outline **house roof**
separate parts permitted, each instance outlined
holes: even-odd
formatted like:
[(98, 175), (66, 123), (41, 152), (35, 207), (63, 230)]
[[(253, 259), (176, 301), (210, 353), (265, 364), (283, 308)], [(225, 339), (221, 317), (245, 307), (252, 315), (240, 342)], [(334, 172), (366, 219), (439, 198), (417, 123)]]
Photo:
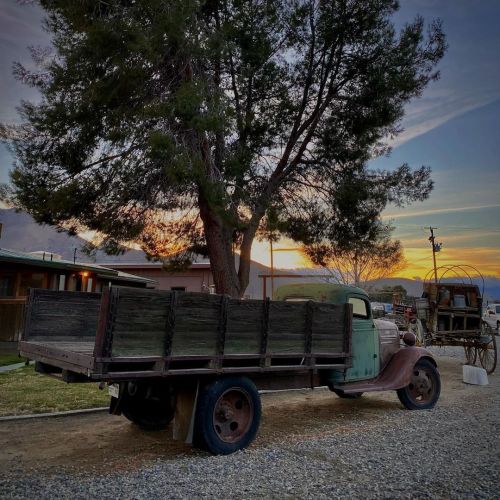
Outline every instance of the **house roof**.
[(0, 262), (5, 262), (28, 265), (53, 269), (73, 271), (88, 271), (96, 273), (99, 277), (116, 281), (131, 281), (145, 283), (156, 283), (156, 281), (151, 279), (130, 274), (96, 264), (74, 262), (62, 259), (53, 259), (53, 255), (50, 252), (33, 254), (29, 253), (0, 248)]
[[(115, 269), (122, 269), (120, 268), (129, 269), (159, 269), (163, 268), (163, 262), (150, 262), (140, 263), (134, 262), (126, 263), (118, 262), (116, 263), (110, 262), (106, 264)], [(194, 262), (188, 267), (191, 269), (210, 269), (210, 262)]]

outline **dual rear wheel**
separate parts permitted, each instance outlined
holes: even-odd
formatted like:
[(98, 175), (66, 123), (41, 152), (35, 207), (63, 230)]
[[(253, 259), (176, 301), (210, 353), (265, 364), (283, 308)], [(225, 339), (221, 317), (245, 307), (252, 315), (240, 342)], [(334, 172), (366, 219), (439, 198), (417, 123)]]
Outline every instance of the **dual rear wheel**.
[[(193, 444), (214, 454), (229, 454), (247, 447), (254, 439), (259, 427), (261, 416), (261, 405), (259, 393), (254, 383), (248, 377), (228, 377), (212, 381), (201, 388), (198, 395), (193, 432)], [(144, 384), (129, 382), (121, 386), (121, 412), (130, 421), (146, 431), (161, 430), (167, 427), (174, 417), (176, 404), (175, 392), (172, 387), (161, 384)]]

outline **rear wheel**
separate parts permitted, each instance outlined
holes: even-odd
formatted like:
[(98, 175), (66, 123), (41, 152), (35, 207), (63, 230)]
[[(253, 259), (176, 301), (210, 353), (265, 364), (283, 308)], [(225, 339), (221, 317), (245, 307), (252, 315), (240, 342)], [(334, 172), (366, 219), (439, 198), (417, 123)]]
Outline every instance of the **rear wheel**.
[(441, 386), (440, 377), (438, 370), (430, 360), (424, 358), (419, 360), (414, 367), (411, 378), (410, 383), (405, 387), (397, 390), (397, 394), (400, 401), (406, 408), (411, 410), (420, 409), (429, 409), (434, 407), (439, 398)]
[(229, 377), (214, 381), (201, 390), (198, 399), (195, 419), (194, 436), (194, 444), (209, 451), (214, 454), (229, 454), (246, 447), (252, 442), (258, 430), (261, 414), (261, 406), (260, 397), (256, 388), (252, 381), (246, 377)]
[(121, 409), (123, 415), (129, 420), (144, 430), (151, 431), (161, 430), (165, 429), (172, 420), (175, 413), (175, 395), (171, 387), (160, 384), (156, 385), (152, 384), (141, 384), (129, 382), (124, 388), (124, 391)]

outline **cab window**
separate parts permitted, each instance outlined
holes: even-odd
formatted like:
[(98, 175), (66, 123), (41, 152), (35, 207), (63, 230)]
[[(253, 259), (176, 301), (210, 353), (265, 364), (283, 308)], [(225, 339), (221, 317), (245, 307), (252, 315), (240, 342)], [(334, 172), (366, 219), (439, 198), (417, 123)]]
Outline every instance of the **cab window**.
[(353, 316), (356, 317), (365, 319), (369, 318), (369, 307), (367, 301), (356, 297), (349, 297), (348, 302), (353, 305)]

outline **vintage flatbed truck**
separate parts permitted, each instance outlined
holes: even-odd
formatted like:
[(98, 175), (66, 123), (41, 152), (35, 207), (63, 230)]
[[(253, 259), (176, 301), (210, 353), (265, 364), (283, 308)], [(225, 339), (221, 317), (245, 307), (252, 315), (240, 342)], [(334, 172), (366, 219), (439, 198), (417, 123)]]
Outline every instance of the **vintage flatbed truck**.
[(440, 394), (440, 379), (436, 364), (429, 351), (414, 346), (414, 336), (407, 335), (402, 343), (396, 325), (373, 319), (367, 294), (359, 288), (330, 285), (329, 292), (322, 302), (314, 301), (307, 295), (290, 292), (279, 301), (261, 300), (242, 300), (211, 294), (112, 287), (99, 294), (31, 289), (28, 300), (24, 333), (18, 349), (22, 355), (35, 360), (36, 371), (59, 377), (66, 382), (101, 382), (101, 387), (108, 385), (111, 396), (110, 412), (124, 416), (145, 430), (165, 428), (173, 419), (174, 438), (185, 440), (216, 454), (227, 454), (246, 447), (257, 434), (261, 413), (259, 390), (308, 388), (327, 386), (340, 397), (355, 398), (367, 391), (396, 390), (402, 403), (409, 409), (426, 409), (435, 406)]

